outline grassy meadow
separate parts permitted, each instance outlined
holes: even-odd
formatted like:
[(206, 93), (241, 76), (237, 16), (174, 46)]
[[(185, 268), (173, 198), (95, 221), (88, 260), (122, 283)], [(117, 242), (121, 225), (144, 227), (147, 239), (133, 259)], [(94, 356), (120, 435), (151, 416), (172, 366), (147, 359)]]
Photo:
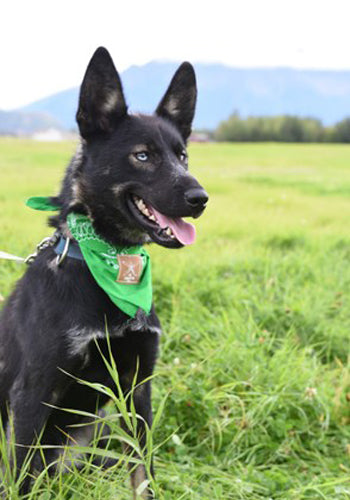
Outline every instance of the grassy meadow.
[[(159, 419), (152, 433), (157, 474), (156, 487), (158, 500), (254, 500), (350, 499), (350, 493), (350, 190), (350, 146), (344, 145), (263, 144), (192, 144), (189, 148), (191, 169), (211, 195), (207, 210), (196, 222), (198, 238), (194, 246), (178, 251), (151, 246), (155, 301), (163, 327), (160, 356), (153, 385), (153, 406)], [(24, 256), (31, 252), (38, 241), (51, 232), (45, 225), (45, 214), (34, 212), (23, 205), (29, 195), (56, 194), (65, 165), (74, 149), (72, 142), (55, 144), (3, 139), (0, 143), (0, 250)], [(94, 469), (53, 478), (41, 474), (29, 499), (112, 500), (131, 498), (126, 468), (122, 466), (106, 472)], [(1, 301), (7, 296), (24, 269), (22, 265), (0, 260), (0, 287)], [(13, 484), (10, 500), (18, 498)]]

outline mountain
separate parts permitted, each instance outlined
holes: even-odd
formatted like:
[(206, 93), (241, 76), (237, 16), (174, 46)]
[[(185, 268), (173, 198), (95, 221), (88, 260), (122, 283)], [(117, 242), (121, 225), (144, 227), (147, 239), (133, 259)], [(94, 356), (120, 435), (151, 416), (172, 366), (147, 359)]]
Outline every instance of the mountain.
[[(256, 115), (293, 114), (301, 116), (311, 116), (321, 119), (324, 124), (332, 124), (350, 115), (350, 71), (310, 70), (300, 70), (284, 68), (258, 68), (252, 69), (228, 67), (220, 64), (200, 64), (195, 64), (199, 91), (197, 111), (194, 126), (198, 128), (215, 128), (221, 120), (225, 119), (236, 110), (243, 116)], [(178, 64), (165, 62), (152, 62), (142, 66), (132, 66), (121, 74), (127, 101), (132, 111), (152, 112), (155, 108), (165, 90)], [(78, 98), (78, 88), (72, 88), (28, 105), (19, 111), (26, 112), (37, 112), (49, 114), (61, 123), (67, 129), (75, 128), (75, 115)]]
[(7, 111), (0, 111), (0, 135), (28, 136), (40, 130), (46, 130), (51, 128), (58, 129), (62, 128), (61, 124), (49, 114), (37, 112)]

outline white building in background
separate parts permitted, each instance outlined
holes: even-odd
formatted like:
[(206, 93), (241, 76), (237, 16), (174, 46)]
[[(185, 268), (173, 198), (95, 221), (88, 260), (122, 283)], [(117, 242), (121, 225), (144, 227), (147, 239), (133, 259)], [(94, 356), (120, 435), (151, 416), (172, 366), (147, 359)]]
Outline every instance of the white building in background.
[(38, 141), (49, 142), (56, 142), (64, 140), (66, 138), (65, 134), (61, 130), (54, 128), (50, 128), (45, 130), (35, 132), (31, 135), (31, 139)]

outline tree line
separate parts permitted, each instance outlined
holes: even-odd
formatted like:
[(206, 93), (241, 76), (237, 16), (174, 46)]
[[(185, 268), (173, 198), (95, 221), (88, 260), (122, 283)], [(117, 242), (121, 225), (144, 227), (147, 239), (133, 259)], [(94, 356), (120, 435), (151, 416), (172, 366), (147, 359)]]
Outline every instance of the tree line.
[(350, 143), (350, 118), (346, 118), (332, 126), (324, 126), (320, 120), (313, 118), (303, 118), (291, 115), (269, 116), (252, 117), (242, 118), (236, 111), (226, 120), (221, 122), (213, 133), (213, 138), (218, 141), (251, 142), (265, 141), (288, 142), (329, 142)]

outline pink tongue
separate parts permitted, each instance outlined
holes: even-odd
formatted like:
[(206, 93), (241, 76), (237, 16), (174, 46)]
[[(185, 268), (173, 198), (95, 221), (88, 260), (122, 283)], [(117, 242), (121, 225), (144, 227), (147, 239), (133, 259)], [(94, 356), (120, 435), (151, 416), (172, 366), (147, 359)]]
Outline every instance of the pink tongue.
[(174, 219), (168, 217), (162, 214), (152, 207), (148, 207), (150, 211), (152, 211), (156, 218), (158, 223), (162, 229), (167, 227), (171, 228), (176, 238), (184, 245), (188, 245), (193, 244), (196, 238), (196, 232), (195, 227), (191, 224), (186, 222), (179, 217)]

